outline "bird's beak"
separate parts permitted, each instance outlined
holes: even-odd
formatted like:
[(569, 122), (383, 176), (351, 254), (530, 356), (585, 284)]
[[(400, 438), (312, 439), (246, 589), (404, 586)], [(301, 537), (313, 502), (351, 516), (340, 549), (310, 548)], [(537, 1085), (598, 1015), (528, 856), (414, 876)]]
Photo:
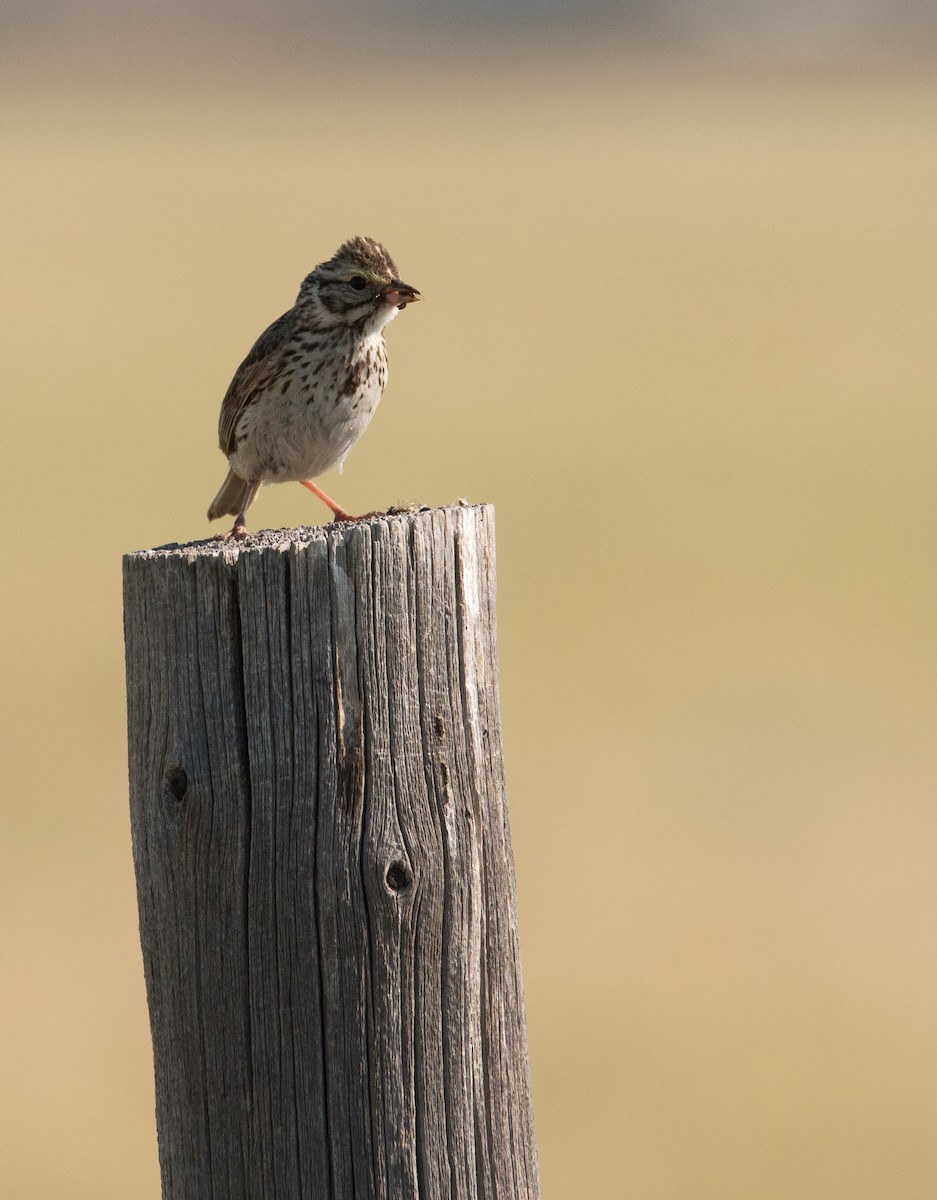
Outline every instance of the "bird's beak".
[(398, 280), (393, 280), (380, 294), (385, 303), (389, 304), (399, 309), (405, 308), (407, 304), (420, 300), (421, 296), (418, 290)]

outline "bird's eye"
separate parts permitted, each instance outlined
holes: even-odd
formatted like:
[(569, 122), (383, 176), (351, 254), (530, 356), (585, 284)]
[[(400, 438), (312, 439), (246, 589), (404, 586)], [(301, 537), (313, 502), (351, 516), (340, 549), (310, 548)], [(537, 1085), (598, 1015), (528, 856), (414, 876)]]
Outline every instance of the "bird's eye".
[(367, 285), (365, 278), (359, 275), (354, 275), (349, 281), (351, 287), (358, 291), (364, 290)]

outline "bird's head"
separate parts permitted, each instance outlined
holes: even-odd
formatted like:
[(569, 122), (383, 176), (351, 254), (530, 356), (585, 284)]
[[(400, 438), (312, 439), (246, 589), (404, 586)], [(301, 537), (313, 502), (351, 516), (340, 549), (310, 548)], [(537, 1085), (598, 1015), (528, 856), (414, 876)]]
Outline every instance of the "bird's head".
[(328, 326), (343, 324), (361, 328), (365, 333), (377, 332), (408, 304), (420, 299), (420, 292), (400, 280), (395, 264), (386, 250), (379, 242), (363, 237), (354, 237), (342, 245), (332, 258), (316, 267), (302, 283), (297, 304), (310, 307), (319, 323)]

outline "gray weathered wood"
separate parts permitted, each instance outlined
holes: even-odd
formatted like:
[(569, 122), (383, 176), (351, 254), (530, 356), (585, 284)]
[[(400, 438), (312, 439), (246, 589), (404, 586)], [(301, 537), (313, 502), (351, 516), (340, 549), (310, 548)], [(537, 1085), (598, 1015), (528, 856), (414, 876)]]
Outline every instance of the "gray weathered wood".
[(540, 1195), (529, 1085), (512, 856), (505, 794), (497, 687), (493, 509), (460, 507), (318, 529), (268, 531), (239, 546), (217, 541), (131, 554), (124, 561), (131, 811), (144, 961), (154, 1046), (159, 1147), (165, 1200), (532, 1200)]

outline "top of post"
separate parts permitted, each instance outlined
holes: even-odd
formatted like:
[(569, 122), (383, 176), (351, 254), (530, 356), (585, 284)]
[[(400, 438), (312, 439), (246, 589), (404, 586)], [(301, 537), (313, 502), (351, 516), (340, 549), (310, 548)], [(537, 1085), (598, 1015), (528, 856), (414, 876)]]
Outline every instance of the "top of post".
[(170, 543), (157, 547), (130, 552), (124, 555), (125, 561), (160, 558), (177, 558), (191, 562), (199, 558), (219, 559), (232, 564), (242, 556), (273, 551), (283, 553), (304, 548), (314, 543), (338, 543), (364, 528), (372, 529), (398, 523), (413, 527), (424, 524), (429, 525), (441, 520), (462, 524), (467, 520), (473, 523), (494, 519), (494, 507), (489, 504), (470, 504), (462, 500), (458, 504), (440, 508), (392, 509), (383, 514), (376, 514), (351, 522), (335, 522), (319, 526), (301, 526), (258, 530), (239, 540), (224, 536), (215, 536), (186, 543)]

